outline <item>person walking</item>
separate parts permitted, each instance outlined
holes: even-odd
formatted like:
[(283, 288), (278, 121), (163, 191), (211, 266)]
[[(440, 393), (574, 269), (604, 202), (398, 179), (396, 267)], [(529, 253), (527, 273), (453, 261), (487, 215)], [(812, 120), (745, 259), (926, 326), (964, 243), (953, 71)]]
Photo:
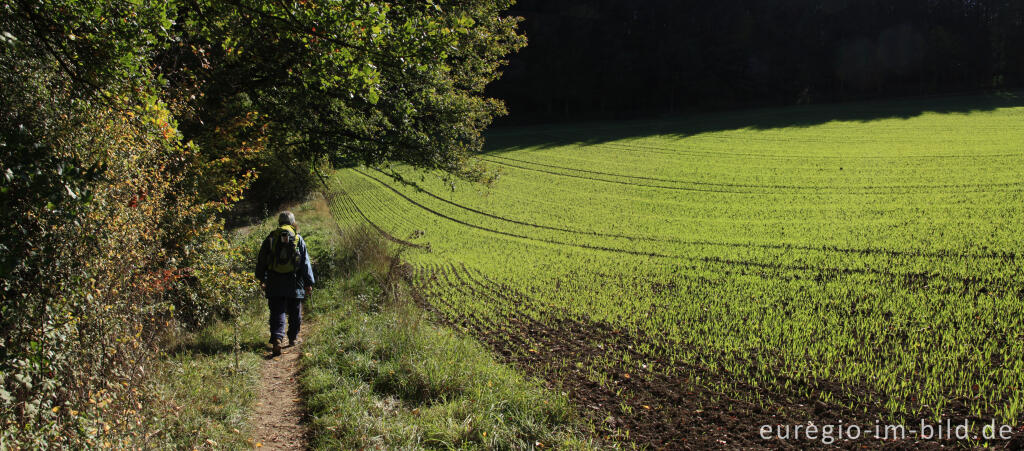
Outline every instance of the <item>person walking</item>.
[(269, 315), (270, 342), (273, 356), (280, 355), (282, 342), (285, 336), (285, 319), (287, 314), (289, 347), (295, 345), (301, 325), (303, 299), (311, 295), (314, 282), (314, 276), (304, 240), (298, 233), (297, 223), (294, 214), (289, 211), (280, 213), (278, 221), (279, 227), (270, 233), (263, 242), (259, 252), (255, 272), (255, 276), (261, 283), (268, 301)]

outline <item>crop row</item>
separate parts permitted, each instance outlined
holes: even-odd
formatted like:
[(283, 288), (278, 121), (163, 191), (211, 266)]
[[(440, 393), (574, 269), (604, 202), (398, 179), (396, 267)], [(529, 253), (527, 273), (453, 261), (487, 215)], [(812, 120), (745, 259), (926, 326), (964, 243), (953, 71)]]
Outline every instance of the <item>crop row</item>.
[[(714, 146), (712, 137), (676, 138), (665, 136), (561, 147), (512, 149), (484, 157), (525, 167), (504, 166), (493, 188), (453, 182), (406, 168), (339, 170), (332, 179), (338, 190), (335, 213), (343, 223), (370, 222), (383, 233), (425, 247), (403, 254), (414, 267), (423, 302), (470, 333), (494, 338), (511, 326), (549, 330), (565, 318), (580, 324), (608, 325), (628, 336), (632, 351), (601, 357), (616, 369), (639, 357), (658, 362), (659, 375), (685, 371), (722, 375), (712, 385), (718, 391), (791, 393), (856, 411), (883, 411), (898, 417), (951, 415), (993, 417), (1019, 425), (1024, 417), (1024, 273), (1019, 253), (1024, 243), (1024, 195), (1007, 174), (1024, 169), (1024, 162), (997, 150), (1013, 145), (996, 136), (971, 140), (931, 154), (900, 142), (892, 153), (856, 145), (885, 142), (862, 124), (842, 129), (853, 136), (835, 152), (815, 146), (829, 141), (827, 129), (817, 138), (797, 129), (793, 156), (793, 167), (763, 167), (751, 154), (749, 170), (727, 177), (717, 162), (742, 160), (772, 138), (756, 139), (758, 131), (723, 134), (722, 144), (752, 133), (746, 151)], [(694, 181), (709, 180), (708, 187), (746, 185), (750, 189), (790, 189), (789, 193), (729, 193), (652, 189), (631, 183), (688, 184), (675, 174), (701, 174), (703, 162), (683, 154), (672, 169), (653, 158), (648, 172), (634, 155), (621, 165), (614, 155), (623, 145), (664, 152), (665, 160), (693, 145), (702, 146), (712, 170)], [(829, 190), (812, 186), (824, 177), (803, 174), (828, 158), (872, 170), (857, 176), (838, 178)], [(941, 168), (955, 169), (963, 161), (971, 166), (937, 182)], [(978, 147), (973, 161), (957, 157), (970, 154), (970, 146)], [(885, 173), (884, 165), (898, 167), (898, 177)], [(583, 177), (605, 178), (629, 183), (608, 183)], [(950, 125), (934, 117), (927, 118), (940, 128)], [(514, 347), (529, 353), (528, 340)], [(888, 124), (890, 132), (907, 129)], [(869, 186), (873, 193), (853, 193)]]
[[(952, 184), (893, 184), (889, 183), (882, 185), (848, 185), (836, 186), (828, 183), (835, 181), (829, 176), (818, 176), (817, 185), (799, 184), (760, 184), (726, 183), (632, 175), (591, 170), (536, 162), (494, 155), (480, 157), (485, 161), (525, 170), (536, 171), (563, 177), (571, 177), (610, 183), (618, 183), (651, 188), (674, 190), (687, 190), (724, 193), (751, 193), (795, 190), (836, 192), (850, 194), (867, 194), (879, 192), (932, 190), (936, 189), (981, 190), (990, 191), (996, 188), (1016, 188), (1024, 186), (1024, 182), (1020, 182), (1015, 173), (1007, 174), (1012, 181)], [(993, 174), (988, 173), (986, 179), (991, 181)], [(539, 166), (546, 169), (539, 169), (533, 166)], [(660, 185), (649, 182), (662, 182)], [(591, 175), (574, 174), (573, 172), (585, 174)], [(916, 178), (921, 178), (919, 173)]]

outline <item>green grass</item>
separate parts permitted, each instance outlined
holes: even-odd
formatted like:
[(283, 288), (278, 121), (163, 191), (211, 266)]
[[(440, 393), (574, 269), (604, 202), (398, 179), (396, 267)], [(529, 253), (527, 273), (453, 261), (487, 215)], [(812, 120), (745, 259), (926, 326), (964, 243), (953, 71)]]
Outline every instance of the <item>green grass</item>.
[[(895, 417), (937, 417), (943, 414), (969, 414), (1024, 425), (1024, 274), (1020, 252), (1024, 247), (1024, 109), (1013, 95), (915, 100), (762, 110), (654, 120), (501, 129), (490, 136), (491, 150), (479, 158), (501, 173), (498, 182), (489, 188), (397, 167), (381, 172), (371, 168), (341, 169), (331, 180), (338, 195), (331, 209), (344, 227), (358, 227), (368, 220), (396, 237), (429, 246), (429, 250), (410, 249), (404, 257), (415, 266), (420, 288), (440, 311), (454, 317), (475, 319), (483, 330), (506, 327), (511, 316), (549, 320), (560, 318), (607, 324), (630, 332), (638, 349), (670, 363), (655, 371), (672, 372), (685, 364), (728, 376), (716, 389), (729, 393), (730, 381), (783, 391), (783, 379), (794, 382), (804, 396), (837, 401), (854, 410), (877, 409)], [(384, 173), (391, 171), (417, 186), (399, 183)], [(823, 394), (815, 388), (828, 386), (838, 391)]]
[(386, 265), (359, 262), (385, 257), (384, 243), (364, 243), (375, 240), (369, 232), (352, 231), (360, 237), (345, 239), (350, 244), (340, 254), (362, 253), (360, 257), (351, 256), (348, 277), (331, 279), (315, 293), (315, 321), (303, 345), (302, 384), (310, 413), (313, 436), (311, 446), (316, 449), (588, 449), (593, 447), (580, 431), (580, 421), (565, 396), (548, 390), (496, 361), (478, 342), (429, 323), (401, 290), (387, 294), (381, 291)]
[(249, 422), (259, 383), (263, 347), (266, 340), (264, 311), (253, 304), (238, 320), (240, 353), (236, 372), (234, 353), (234, 328), (230, 322), (219, 322), (196, 333), (179, 336), (178, 343), (161, 363), (151, 382), (156, 397), (146, 406), (151, 423), (147, 427), (146, 447), (174, 449), (237, 448), (252, 447)]

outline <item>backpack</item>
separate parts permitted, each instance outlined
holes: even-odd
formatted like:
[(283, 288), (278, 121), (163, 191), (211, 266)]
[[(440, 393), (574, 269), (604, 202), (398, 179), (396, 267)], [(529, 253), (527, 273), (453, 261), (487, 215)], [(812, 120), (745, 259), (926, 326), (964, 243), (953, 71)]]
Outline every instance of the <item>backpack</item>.
[(285, 274), (294, 273), (299, 265), (299, 254), (297, 245), (298, 235), (293, 227), (289, 225), (282, 225), (271, 233), (269, 237), (270, 241), (270, 251), (268, 257), (268, 268), (273, 271), (278, 273)]

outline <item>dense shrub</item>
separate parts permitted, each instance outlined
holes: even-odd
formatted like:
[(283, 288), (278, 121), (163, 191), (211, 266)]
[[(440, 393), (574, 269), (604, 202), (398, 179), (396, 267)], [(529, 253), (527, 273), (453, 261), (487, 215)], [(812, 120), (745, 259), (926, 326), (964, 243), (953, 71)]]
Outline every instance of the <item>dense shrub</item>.
[[(166, 105), (146, 93), (155, 89), (138, 80), (146, 73), (126, 50), (120, 63), (106, 60), (101, 52), (109, 42), (82, 49), (109, 73), (83, 73), (67, 69), (61, 55), (48, 54), (46, 38), (34, 36), (25, 25), (7, 16), (2, 29), (17, 32), (17, 39), (5, 41), (0, 58), (0, 126), (3, 157), (0, 167), (0, 206), (7, 218), (0, 235), (0, 441), (32, 447), (91, 444), (130, 439), (140, 405), (141, 384), (160, 332), (181, 317), (197, 323), (227, 309), (223, 306), (250, 288), (233, 261), (238, 258), (221, 236), (215, 216), (247, 183), (244, 177), (209, 176), (217, 168), (194, 145), (183, 143)], [(147, 17), (158, 23), (161, 12), (156, 7), (137, 6), (138, 27), (145, 29)], [(187, 189), (202, 184), (207, 192)], [(114, 12), (99, 8), (98, 17)], [(91, 88), (101, 82), (105, 89)]]

